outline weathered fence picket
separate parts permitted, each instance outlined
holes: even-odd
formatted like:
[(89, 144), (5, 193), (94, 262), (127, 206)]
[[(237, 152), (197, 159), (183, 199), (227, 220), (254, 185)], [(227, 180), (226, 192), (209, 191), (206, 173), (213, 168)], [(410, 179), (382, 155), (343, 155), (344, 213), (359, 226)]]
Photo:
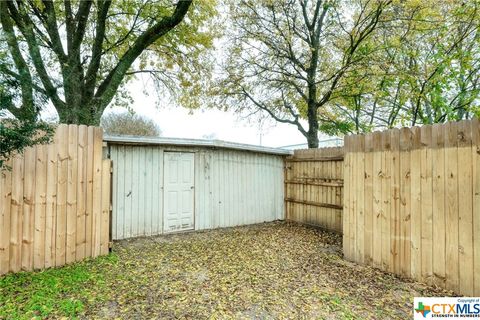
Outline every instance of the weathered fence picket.
[(58, 126), (53, 142), (48, 145), (39, 145), (25, 149), (24, 154), (15, 156), (6, 163), (12, 169), (0, 171), (0, 274), (59, 266), (86, 258), (108, 253), (110, 210), (110, 160), (102, 159), (102, 128), (62, 124)]
[(343, 149), (335, 148), (296, 150), (293, 156), (286, 159), (285, 180), (285, 197), (286, 219), (306, 224), (318, 226), (331, 231), (342, 232), (343, 184)]
[(364, 135), (353, 135), (345, 138), (345, 189), (343, 235), (345, 257), (350, 260), (375, 266), (387, 271), (452, 290), (458, 293), (471, 296), (480, 294), (480, 126), (478, 119), (414, 128), (395, 129)]

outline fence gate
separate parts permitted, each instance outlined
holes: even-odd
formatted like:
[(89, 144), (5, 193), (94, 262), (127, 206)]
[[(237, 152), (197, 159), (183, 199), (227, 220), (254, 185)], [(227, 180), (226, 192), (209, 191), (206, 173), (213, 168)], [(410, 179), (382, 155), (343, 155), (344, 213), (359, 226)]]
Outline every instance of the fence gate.
[(339, 147), (317, 149), (295, 150), (294, 155), (286, 159), (285, 174), (285, 183), (286, 219), (312, 225), (318, 226), (331, 231), (342, 232), (342, 213), (343, 191), (343, 148)]

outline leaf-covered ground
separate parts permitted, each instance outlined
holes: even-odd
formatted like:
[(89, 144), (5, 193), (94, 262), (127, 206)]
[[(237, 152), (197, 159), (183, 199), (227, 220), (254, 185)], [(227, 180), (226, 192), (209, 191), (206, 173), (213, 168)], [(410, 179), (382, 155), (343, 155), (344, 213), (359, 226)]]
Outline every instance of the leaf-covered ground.
[(447, 295), (451, 294), (424, 285), (400, 279), (372, 268), (357, 265), (341, 259), (341, 236), (294, 224), (277, 222), (251, 226), (129, 240), (116, 243), (111, 255), (61, 268), (34, 273), (23, 273), (0, 277), (0, 318), (56, 318), (60, 317), (137, 319), (142, 318), (177, 319), (253, 319), (404, 319), (412, 317), (413, 296)]

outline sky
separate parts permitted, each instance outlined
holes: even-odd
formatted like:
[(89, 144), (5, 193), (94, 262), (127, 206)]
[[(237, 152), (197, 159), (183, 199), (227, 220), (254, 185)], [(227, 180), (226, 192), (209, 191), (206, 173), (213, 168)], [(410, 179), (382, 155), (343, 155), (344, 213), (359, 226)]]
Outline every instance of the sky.
[[(280, 147), (298, 145), (306, 146), (306, 139), (298, 130), (296, 126), (276, 122), (267, 115), (246, 117), (232, 111), (226, 111), (204, 108), (200, 110), (192, 110), (172, 105), (168, 102), (158, 102), (158, 94), (146, 95), (142, 92), (156, 90), (148, 75), (138, 74), (137, 79), (128, 83), (128, 89), (134, 101), (131, 107), (136, 113), (146, 116), (154, 120), (160, 128), (164, 137), (203, 139), (217, 139), (226, 141), (273, 147)], [(214, 54), (216, 62), (221, 63), (225, 58), (226, 38), (221, 38), (214, 41), (215, 50)], [(118, 108), (109, 108), (106, 112), (118, 112), (125, 111)], [(320, 140), (328, 140), (333, 138), (325, 135), (319, 135)], [(304, 120), (303, 128), (309, 128)], [(213, 72), (222, 72), (220, 68)], [(227, 14), (221, 10), (222, 14)]]
[[(259, 117), (253, 117), (246, 118), (232, 111), (224, 111), (206, 108), (197, 110), (190, 110), (179, 106), (171, 105), (167, 102), (158, 103), (158, 95), (154, 94), (145, 95), (144, 91), (149, 81), (139, 78), (128, 83), (128, 89), (133, 99), (132, 110), (136, 113), (154, 120), (161, 129), (163, 137), (205, 139), (215, 139), (233, 142), (272, 147), (281, 147), (295, 145), (302, 145), (297, 147), (306, 147), (306, 139), (293, 125), (278, 123), (267, 117), (262, 117), (263, 121), (259, 121)], [(42, 118), (47, 119), (57, 118), (55, 109), (50, 105), (42, 114)], [(113, 112), (126, 112), (126, 109), (118, 107), (110, 107), (106, 109), (105, 114)], [(324, 135), (319, 140), (326, 140), (332, 138)], [(152, 86), (147, 91), (156, 89)]]
[[(127, 85), (127, 89), (133, 99), (133, 104), (129, 106), (135, 113), (145, 116), (155, 121), (161, 130), (164, 137), (203, 139), (215, 139), (233, 142), (273, 147), (296, 146), (295, 148), (306, 147), (306, 139), (294, 125), (279, 123), (264, 114), (261, 121), (259, 116), (246, 117), (232, 111), (224, 111), (212, 109), (191, 110), (174, 105), (169, 102), (158, 101), (159, 97), (156, 93), (144, 95), (144, 91), (154, 92), (155, 86), (151, 85), (151, 80), (145, 75), (137, 75), (137, 79), (130, 81)], [(225, 39), (215, 39), (215, 61), (222, 61), (224, 57), (223, 47)], [(42, 118), (49, 119), (57, 118), (56, 112), (52, 106), (48, 106), (42, 113)], [(110, 107), (105, 110), (105, 114), (112, 112), (126, 112), (124, 108)], [(332, 138), (324, 135), (319, 135), (320, 140), (328, 140)], [(309, 127), (304, 121), (304, 129)]]
[[(306, 143), (304, 136), (292, 125), (277, 123), (272, 119), (265, 119), (259, 123), (258, 118), (244, 118), (232, 111), (224, 111), (213, 109), (190, 110), (179, 106), (171, 105), (167, 102), (158, 103), (158, 95), (154, 94), (145, 95), (144, 91), (156, 90), (153, 86), (145, 88), (149, 82), (139, 78), (128, 83), (127, 87), (134, 102), (129, 106), (136, 113), (154, 120), (161, 129), (163, 137), (205, 139), (215, 139), (233, 142), (274, 147), (279, 147)], [(58, 119), (54, 106), (49, 104), (42, 112), (42, 119), (53, 120)], [(114, 107), (109, 107), (105, 110), (105, 114), (113, 112), (126, 112), (126, 108)]]
[[(258, 117), (245, 118), (232, 111), (224, 111), (213, 109), (190, 110), (179, 106), (168, 106), (168, 102), (157, 103), (158, 95), (154, 94), (147, 95), (143, 93), (149, 82), (144, 79), (138, 78), (127, 85), (134, 101), (131, 107), (136, 113), (145, 116), (154, 120), (160, 128), (164, 137), (206, 139), (216, 139), (234, 142), (274, 147), (279, 147), (306, 143), (306, 139), (293, 125), (278, 123), (273, 120), (264, 117), (260, 122)], [(125, 109), (117, 108), (109, 108), (104, 112), (125, 112)], [(153, 87), (146, 90), (155, 90)], [(320, 139), (329, 139), (326, 136)]]

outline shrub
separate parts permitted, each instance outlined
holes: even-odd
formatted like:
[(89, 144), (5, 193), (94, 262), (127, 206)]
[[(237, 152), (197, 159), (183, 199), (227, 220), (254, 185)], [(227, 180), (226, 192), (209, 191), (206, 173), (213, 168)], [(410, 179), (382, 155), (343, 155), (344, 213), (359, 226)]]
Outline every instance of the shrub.
[(161, 130), (153, 120), (149, 118), (128, 112), (123, 113), (111, 113), (102, 117), (101, 125), (104, 130), (106, 134), (113, 135), (124, 135), (147, 136), (161, 136)]
[(25, 148), (39, 144), (49, 143), (54, 132), (54, 127), (44, 122), (32, 121), (21, 121), (16, 119), (4, 118), (0, 120), (0, 170), (6, 168), (5, 163), (14, 153), (22, 153)]

